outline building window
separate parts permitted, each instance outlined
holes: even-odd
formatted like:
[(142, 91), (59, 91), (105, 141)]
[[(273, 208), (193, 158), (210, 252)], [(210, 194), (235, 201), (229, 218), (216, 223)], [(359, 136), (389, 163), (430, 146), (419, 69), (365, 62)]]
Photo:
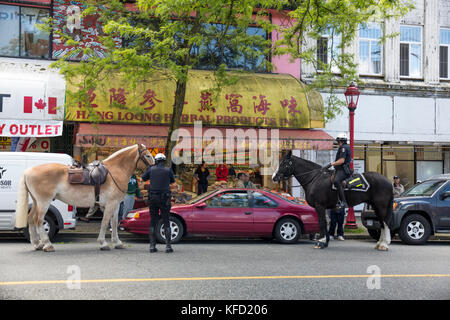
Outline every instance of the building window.
[(43, 19), (49, 17), (49, 9), (16, 6), (0, 4), (0, 36), (0, 55), (4, 56), (38, 58), (49, 58), (49, 48), (50, 38), (49, 34), (42, 32), (37, 28), (37, 24), (43, 24)]
[(324, 70), (326, 65), (331, 64), (331, 71), (336, 73), (340, 71), (336, 65), (336, 61), (341, 53), (341, 47), (340, 49), (341, 40), (341, 36), (335, 33), (331, 27), (317, 40), (317, 51), (318, 70)]
[(450, 36), (450, 29), (441, 29), (440, 32), (440, 49), (439, 62), (440, 78), (448, 79), (449, 77), (449, 64), (450, 60), (449, 58)]
[(381, 24), (369, 24), (365, 26), (361, 26), (359, 33), (359, 72), (362, 74), (381, 75), (382, 63), (382, 46), (380, 41), (382, 34)]
[(415, 78), (422, 78), (422, 26), (400, 26), (400, 76), (410, 77)]
[[(227, 45), (227, 41), (221, 44), (217, 44), (217, 35), (224, 31), (225, 25), (221, 24), (209, 24), (204, 26), (208, 35), (213, 35), (199, 46), (194, 46), (192, 53), (198, 57), (197, 69), (215, 69), (222, 64), (226, 65), (228, 69), (235, 69), (252, 71), (257, 72), (271, 72), (267, 68), (268, 57), (264, 54), (270, 46), (267, 42), (268, 36), (267, 32), (262, 27), (251, 26), (246, 29), (246, 35), (252, 38), (253, 42), (253, 46), (250, 50), (244, 47), (237, 48)], [(227, 32), (228, 36), (232, 38), (234, 33), (239, 32), (235, 26), (230, 26)]]

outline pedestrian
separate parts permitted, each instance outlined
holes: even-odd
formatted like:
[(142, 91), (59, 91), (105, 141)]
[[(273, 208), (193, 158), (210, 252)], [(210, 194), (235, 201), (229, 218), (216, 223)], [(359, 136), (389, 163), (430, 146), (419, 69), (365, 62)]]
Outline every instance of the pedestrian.
[(228, 169), (228, 177), (232, 182), (236, 177), (236, 172), (233, 165), (231, 164), (229, 164)]
[(236, 184), (236, 188), (245, 188), (254, 189), (255, 187), (255, 186), (249, 179), (249, 174), (245, 172), (242, 172), (238, 174), (238, 181)]
[(208, 185), (208, 181), (210, 174), (205, 162), (206, 161), (202, 161), (202, 164), (198, 166), (194, 174), (194, 176), (198, 183), (198, 189), (197, 191), (198, 195), (203, 194), (201, 193), (207, 192)]
[(142, 177), (143, 182), (144, 181), (150, 180), (150, 183), (148, 195), (150, 214), (150, 226), (149, 230), (150, 244), (150, 253), (157, 252), (156, 245), (156, 235), (158, 223), (161, 217), (163, 220), (163, 227), (165, 231), (166, 247), (166, 253), (174, 252), (171, 246), (171, 229), (169, 220), (171, 204), (171, 198), (170, 185), (175, 183), (174, 175), (172, 170), (165, 166), (166, 158), (164, 154), (158, 153), (155, 157), (155, 165), (148, 168), (146, 170)]
[(135, 174), (133, 174), (128, 183), (128, 186), (127, 193), (123, 201), (123, 206), (121, 219), (124, 220), (129, 212), (133, 209), (135, 201), (135, 196), (141, 199), (141, 195), (139, 187), (138, 180)]
[(330, 240), (334, 240), (335, 236), (336, 227), (337, 225), (337, 239), (342, 241), (345, 240), (344, 237), (344, 228), (343, 228), (345, 216), (345, 208), (334, 208), (329, 210), (330, 219), (329, 234)]
[(216, 181), (223, 181), (227, 182), (227, 179), (229, 171), (226, 165), (224, 164), (219, 164), (219, 165), (216, 169)]
[(400, 183), (400, 178), (398, 176), (394, 176), (393, 178), (394, 182), (393, 183), (393, 187), (394, 197), (397, 197), (401, 195), (405, 190), (404, 186)]

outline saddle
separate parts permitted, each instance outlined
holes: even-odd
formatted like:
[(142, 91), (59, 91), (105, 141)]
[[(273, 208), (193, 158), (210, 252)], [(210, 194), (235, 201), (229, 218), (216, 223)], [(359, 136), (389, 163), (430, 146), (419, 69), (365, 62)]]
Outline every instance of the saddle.
[[(344, 190), (367, 192), (370, 187), (370, 185), (367, 181), (363, 174), (357, 173), (353, 173), (351, 176), (346, 179), (342, 181), (342, 185), (344, 188)], [(334, 172), (331, 176), (332, 188), (333, 190), (337, 190), (337, 189), (334, 184), (335, 173)]]
[(94, 186), (95, 194), (95, 201), (98, 205), (100, 190), (100, 186), (105, 183), (107, 176), (109, 172), (105, 165), (100, 161), (96, 160), (86, 166), (78, 161), (74, 161), (72, 165), (68, 168), (68, 182), (71, 184), (77, 184), (90, 185)]

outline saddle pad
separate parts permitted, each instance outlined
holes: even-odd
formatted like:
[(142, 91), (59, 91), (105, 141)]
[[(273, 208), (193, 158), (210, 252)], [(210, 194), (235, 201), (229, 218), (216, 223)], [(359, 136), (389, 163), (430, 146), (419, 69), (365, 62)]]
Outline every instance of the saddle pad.
[[(368, 192), (366, 191), (370, 188), (370, 184), (367, 181), (363, 174), (362, 174), (356, 173), (358, 174), (353, 174), (348, 178), (345, 180), (346, 184), (345, 185), (344, 190), (350, 191), (355, 191)], [(332, 183), (332, 188), (333, 190), (337, 190), (337, 188)]]

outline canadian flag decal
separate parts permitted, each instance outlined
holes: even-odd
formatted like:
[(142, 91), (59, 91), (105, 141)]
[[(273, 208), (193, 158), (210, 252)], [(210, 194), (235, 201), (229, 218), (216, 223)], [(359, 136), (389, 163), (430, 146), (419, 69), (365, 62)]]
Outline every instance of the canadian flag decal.
[[(55, 97), (49, 97), (48, 100), (48, 104), (42, 99), (40, 99), (34, 103), (34, 105), (38, 110), (42, 110), (46, 108), (48, 105), (48, 114), (56, 114), (57, 108), (57, 98)], [(32, 113), (33, 111), (33, 97), (29, 96), (25, 96), (24, 99), (24, 113)]]

